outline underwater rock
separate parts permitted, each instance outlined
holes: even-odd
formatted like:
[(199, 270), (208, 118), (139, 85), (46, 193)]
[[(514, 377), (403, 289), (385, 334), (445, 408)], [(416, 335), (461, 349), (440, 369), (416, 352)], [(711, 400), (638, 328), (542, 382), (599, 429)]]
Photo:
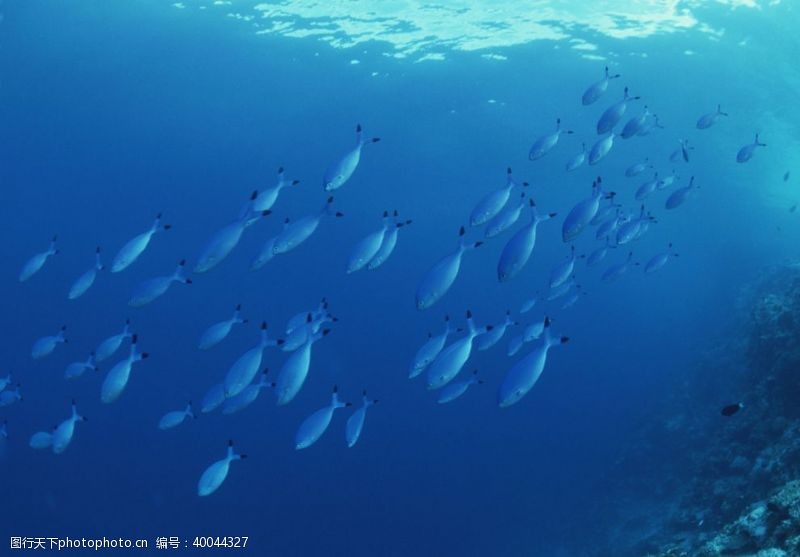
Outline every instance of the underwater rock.
[(697, 549), (688, 551), (683, 547), (665, 547), (657, 557), (676, 557), (684, 555), (695, 557), (784, 557), (800, 555), (800, 480), (793, 480), (783, 485), (766, 501), (762, 501), (750, 506), (740, 517), (725, 526), (710, 540)]
[[(663, 409), (651, 418), (638, 437), (644, 441), (640, 450), (630, 450), (619, 466), (624, 470), (649, 469), (648, 478), (626, 477), (617, 489), (637, 492), (642, 501), (655, 496), (659, 501), (660, 528), (629, 532), (617, 541), (628, 543), (619, 555), (663, 557), (800, 557), (800, 403), (800, 379), (800, 263), (771, 267), (742, 293), (737, 301), (738, 319), (719, 334), (724, 335), (713, 345), (704, 347), (692, 369), (682, 376), (676, 376)], [(739, 399), (746, 405), (733, 420), (719, 416), (718, 407)], [(654, 455), (670, 454), (669, 466), (663, 466)], [(698, 401), (710, 403), (708, 412), (697, 411)]]

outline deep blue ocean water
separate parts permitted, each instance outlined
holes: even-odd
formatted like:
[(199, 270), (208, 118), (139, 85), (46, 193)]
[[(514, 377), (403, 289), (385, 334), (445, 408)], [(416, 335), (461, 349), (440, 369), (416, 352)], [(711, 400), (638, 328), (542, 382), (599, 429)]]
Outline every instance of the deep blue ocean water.
[[(249, 536), (247, 555), (549, 555), (595, 555), (609, 529), (613, 506), (637, 497), (613, 492), (615, 461), (639, 439), (633, 434), (670, 395), (664, 388), (682, 374), (704, 372), (692, 363), (734, 317), (737, 293), (766, 266), (796, 254), (797, 151), (795, 6), (760, 2), (758, 8), (678, 3), (722, 34), (705, 33), (696, 26), (619, 39), (580, 24), (566, 29), (594, 45), (605, 60), (586, 59), (563, 38), (496, 47), (504, 61), (443, 45), (444, 60), (387, 57), (380, 41), (339, 49), (312, 38), (262, 34), (208, 2), (177, 9), (168, 2), (32, 1), (5, 2), (0, 30), (0, 205), (2, 234), (0, 377), (10, 372), (21, 382), (24, 401), (0, 410), (9, 434), (0, 451), (0, 555), (14, 536), (140, 538), (214, 536)], [(692, 174), (700, 188), (683, 207), (667, 213), (662, 191), (646, 203), (659, 221), (631, 248), (640, 263), (672, 243), (681, 256), (650, 277), (636, 267), (613, 285), (600, 282), (601, 271), (578, 263), (577, 277), (587, 294), (569, 311), (552, 302), (519, 318), (526, 323), (550, 314), (554, 330), (571, 338), (567, 345), (553, 349), (542, 379), (518, 405), (497, 408), (496, 388), (513, 361), (504, 354), (509, 335), (493, 350), (474, 353), (464, 372), (477, 368), (486, 381), (452, 404), (439, 406), (421, 380), (408, 381), (408, 364), (429, 331), (439, 331), (446, 312), (459, 320), (471, 308), (479, 325), (495, 323), (545, 285), (551, 268), (569, 253), (560, 236), (561, 221), (598, 175), (629, 211), (639, 210), (632, 193), (646, 177), (624, 179), (624, 168), (647, 155), (665, 176), (675, 167), (684, 185)], [(265, 319), (276, 336), (291, 315), (315, 307), (324, 295), (338, 321), (314, 348), (310, 377), (295, 402), (277, 409), (270, 391), (237, 415), (208, 414), (168, 432), (155, 428), (161, 415), (200, 398), (258, 338), (257, 322)], [(558, 211), (558, 219), (541, 224), (533, 259), (513, 282), (498, 283), (495, 263), (510, 232), (465, 255), (459, 278), (441, 302), (422, 313), (414, 307), (415, 287), (429, 266), (458, 245), (458, 229), (482, 194), (502, 185), (509, 165), (543, 211)], [(134, 286), (153, 276), (171, 273), (179, 259), (195, 260), (213, 232), (233, 220), (252, 190), (271, 186), (280, 165), (302, 184), (283, 191), (272, 215), (246, 230), (240, 245), (221, 265), (142, 309), (126, 306)], [(356, 122), (382, 142), (365, 147), (358, 171), (334, 196), (342, 219), (326, 219), (308, 243), (251, 273), (248, 264), (265, 240), (280, 231), (282, 219), (317, 211), (327, 196), (321, 187), (323, 168), (353, 142)], [(594, 122), (626, 85), (644, 100), (630, 105), (627, 117), (650, 105), (666, 127), (643, 138), (618, 141), (602, 163), (567, 174), (563, 164), (586, 143), (595, 142)], [(123, 397), (108, 406), (98, 399), (103, 375), (127, 350), (77, 381), (65, 382), (62, 371), (120, 328), (128, 316), (149, 359), (137, 365)], [(332, 385), (356, 405), (363, 387), (382, 402), (368, 412), (363, 438), (350, 450), (343, 441), (348, 410), (338, 411), (327, 434), (309, 450), (293, 450), (297, 424), (328, 401)], [(102, 273), (84, 297), (67, 301), (68, 284), (92, 264), (94, 247), (101, 244), (106, 262), (131, 236), (146, 229), (160, 210), (173, 229), (157, 234), (142, 257), (122, 274)], [(381, 269), (346, 275), (345, 262), (354, 243), (380, 225), (381, 212), (394, 209), (415, 222), (401, 232), (396, 253)], [(28, 437), (67, 418), (72, 397), (87, 418), (64, 454), (29, 449)], [(234, 463), (223, 487), (206, 499), (195, 494), (201, 471), (224, 455), (229, 438), (250, 458)], [(207, 353), (196, 349), (197, 339), (207, 325), (228, 317), (237, 302), (251, 321)], [(551, 129), (557, 116), (574, 132), (541, 161), (529, 162), (526, 154), (533, 140)], [(607, 63), (623, 75), (596, 104), (583, 108), (579, 97)], [(60, 250), (33, 279), (19, 283), (18, 269), (57, 232)], [(43, 360), (30, 359), (31, 343), (66, 323), (69, 342)], [(736, 164), (735, 154), (758, 131), (767, 145), (747, 164)], [(693, 122), (720, 103), (731, 116), (700, 132)], [(667, 161), (681, 137), (695, 145), (690, 164)], [(576, 240), (579, 254), (597, 247), (592, 230)], [(719, 393), (703, 393), (696, 405), (718, 411)], [(276, 373), (287, 355), (268, 349), (266, 363)], [(622, 261), (628, 249), (611, 252), (608, 262)]]

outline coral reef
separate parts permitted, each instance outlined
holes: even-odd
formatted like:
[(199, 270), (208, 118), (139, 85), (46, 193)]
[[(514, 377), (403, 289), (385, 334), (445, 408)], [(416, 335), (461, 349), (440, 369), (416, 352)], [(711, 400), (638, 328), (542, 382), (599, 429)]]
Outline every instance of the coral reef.
[(658, 557), (787, 557), (800, 555), (800, 480), (793, 480), (784, 485), (765, 501), (761, 501), (754, 504), (735, 520), (723, 527), (721, 531), (698, 549), (687, 551), (672, 546), (661, 553)]
[[(643, 429), (636, 449), (621, 459), (618, 492), (632, 494), (639, 502), (623, 503), (616, 519), (618, 531), (610, 533), (617, 555), (676, 557), (754, 556), (759, 557), (800, 556), (800, 374), (800, 265), (788, 265), (772, 269), (740, 296), (741, 319), (714, 348), (710, 348), (693, 373), (680, 379), (662, 410), (662, 420)], [(741, 400), (746, 407), (731, 419), (719, 416), (719, 407)], [(650, 498), (650, 512), (641, 513)], [(632, 471), (650, 470), (646, 476)]]

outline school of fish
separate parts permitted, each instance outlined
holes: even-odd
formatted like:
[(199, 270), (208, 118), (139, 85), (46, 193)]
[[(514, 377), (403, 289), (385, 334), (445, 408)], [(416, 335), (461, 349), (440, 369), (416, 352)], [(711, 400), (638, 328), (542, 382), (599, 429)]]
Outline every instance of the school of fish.
[[(495, 402), (501, 410), (520, 403), (542, 377), (551, 348), (568, 343), (569, 337), (556, 332), (559, 312), (570, 308), (587, 295), (576, 277), (604, 265), (599, 274), (601, 282), (615, 282), (638, 266), (644, 274), (656, 273), (678, 256), (671, 243), (654, 252), (636, 249), (642, 260), (635, 259), (633, 248), (658, 220), (650, 211), (663, 207), (663, 216), (689, 202), (701, 187), (689, 172), (677, 172), (676, 165), (692, 165), (694, 147), (684, 138), (674, 140), (678, 147), (661, 161), (655, 156), (630, 162), (623, 176), (603, 176), (601, 162), (614, 154), (615, 139), (626, 141), (667, 129), (648, 105), (636, 108), (640, 99), (625, 86), (618, 93), (608, 91), (622, 76), (605, 68), (602, 78), (585, 89), (579, 103), (585, 111), (608, 96), (614, 97), (596, 121), (596, 137), (568, 138), (577, 134), (556, 117), (545, 119), (527, 154), (532, 168), (570, 141), (573, 155), (565, 158), (564, 172), (572, 173), (585, 165), (597, 166), (597, 178), (576, 188), (577, 198), (571, 207), (539, 207), (534, 186), (520, 179), (507, 167), (504, 181), (489, 189), (454, 228), (453, 247), (421, 274), (415, 293), (415, 307), (422, 312), (442, 302), (457, 279), (471, 252), (489, 242), (500, 242), (495, 275), (500, 283), (513, 282), (528, 265), (543, 265), (534, 255), (539, 227), (555, 227), (551, 220), (560, 222), (564, 256), (549, 267), (548, 282), (522, 302), (518, 311), (502, 308), (492, 323), (478, 322), (467, 308), (445, 315), (441, 329), (430, 333), (410, 360), (408, 379), (421, 377), (438, 404), (449, 404), (465, 396), (472, 386), (489, 383), (488, 374), (467, 370), (473, 351), (497, 350), (510, 359), (506, 372), (496, 379)], [(154, 426), (161, 430), (190, 427), (195, 418), (210, 412), (237, 413), (257, 402), (262, 390), (272, 391), (277, 406), (289, 405), (313, 376), (314, 345), (328, 337), (337, 322), (326, 298), (315, 307), (296, 312), (281, 329), (259, 320), (248, 328), (240, 304), (210, 322), (197, 341), (197, 350), (211, 350), (240, 328), (252, 341), (251, 348), (237, 357), (197, 403), (180, 399)], [(140, 309), (185, 286), (222, 264), (236, 247), (247, 230), (279, 210), (281, 198), (303, 184), (279, 168), (274, 186), (251, 193), (233, 220), (212, 234), (192, 265), (176, 256), (177, 266), (139, 284), (130, 295), (129, 306)], [(334, 193), (353, 179), (363, 154), (369, 157), (379, 138), (366, 135), (360, 123), (355, 130), (355, 140), (323, 170), (321, 203), (300, 217), (283, 217), (281, 231), (266, 240), (251, 260), (250, 271), (258, 271), (277, 256), (298, 248), (318, 231), (345, 215), (335, 204)], [(113, 405), (149, 366), (150, 354), (140, 349), (140, 333), (123, 314), (118, 328), (66, 367), (65, 380), (74, 381), (100, 374), (99, 399)], [(65, 288), (69, 301), (87, 296), (93, 285), (137, 263), (152, 242), (171, 228), (159, 212), (144, 231), (134, 235), (109, 259), (100, 245), (84, 253), (87, 269)], [(339, 408), (350, 414), (343, 424), (344, 447), (354, 447), (363, 436), (368, 410), (378, 402), (363, 390), (357, 407), (340, 398), (338, 386), (332, 386), (331, 396), (298, 425), (294, 441), (296, 451), (314, 446), (331, 425)], [(401, 217), (396, 209), (375, 211), (375, 222), (349, 250), (340, 270), (347, 274), (376, 269), (386, 264), (412, 220)], [(88, 419), (78, 413), (78, 401), (71, 400), (66, 414), (55, 414), (27, 441), (30, 448), (63, 453), (81, 431), (74, 426)], [(247, 458), (228, 440), (219, 440), (221, 459), (213, 461), (198, 475), (197, 496), (207, 497), (223, 486), (233, 462)], [(68, 325), (53, 326), (31, 346), (31, 359), (42, 360), (68, 342)], [(20, 282), (31, 282), (59, 252), (57, 236), (52, 236), (45, 249), (26, 260), (18, 276)], [(10, 373), (0, 379), (0, 407), (23, 406), (22, 385)], [(696, 120), (697, 131), (722, 126), (729, 115), (719, 105)], [(765, 145), (756, 133), (732, 158), (745, 164)], [(578, 253), (574, 242), (581, 236), (597, 244), (586, 253)], [(533, 318), (526, 317), (538, 306), (548, 304), (548, 311)], [(283, 361), (271, 371), (266, 361), (278, 357)], [(4, 439), (13, 431), (5, 420), (1, 432)], [(641, 176), (646, 178), (633, 188), (627, 184)]]

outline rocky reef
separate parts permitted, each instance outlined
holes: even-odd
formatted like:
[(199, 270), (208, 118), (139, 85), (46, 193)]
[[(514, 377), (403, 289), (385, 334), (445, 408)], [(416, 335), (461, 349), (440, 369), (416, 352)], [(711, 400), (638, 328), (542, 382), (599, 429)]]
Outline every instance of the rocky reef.
[[(621, 459), (620, 467), (631, 471), (620, 475), (619, 493), (635, 494), (637, 503), (622, 501), (610, 545), (617, 555), (668, 557), (754, 556), (759, 557), (800, 556), (800, 265), (786, 265), (773, 269), (741, 295), (738, 305), (740, 320), (705, 355), (693, 374), (682, 377), (662, 410), (660, 420), (653, 420), (642, 430), (636, 450)], [(721, 405), (741, 401), (746, 407), (730, 419), (719, 415)]]
[(785, 484), (771, 495), (768, 499), (754, 503), (735, 520), (725, 526), (711, 539), (698, 548), (690, 550), (674, 547), (666, 549), (658, 557), (717, 557), (726, 556), (749, 557), (792, 557), (800, 555), (800, 480), (794, 480)]

